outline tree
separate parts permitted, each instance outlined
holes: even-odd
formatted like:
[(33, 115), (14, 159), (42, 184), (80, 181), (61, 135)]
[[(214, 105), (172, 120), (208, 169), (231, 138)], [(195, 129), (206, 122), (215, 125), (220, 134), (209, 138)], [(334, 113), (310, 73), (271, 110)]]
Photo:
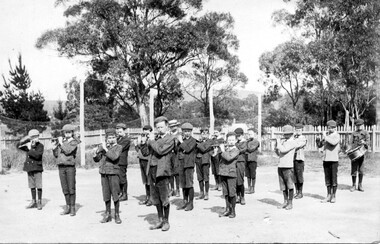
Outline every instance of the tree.
[(147, 124), (148, 120), (146, 109), (146, 104), (150, 89), (155, 88), (159, 89), (159, 95), (161, 90), (179, 68), (184, 66), (194, 58), (194, 50), (199, 44), (200, 38), (195, 25), (196, 19), (188, 16), (194, 14), (201, 9), (202, 0), (149, 0), (145, 1), (133, 0), (124, 1), (108, 0), (82, 0), (68, 7), (64, 14), (68, 19), (67, 27), (47, 31), (41, 35), (36, 44), (39, 49), (45, 47), (50, 43), (55, 43), (60, 54), (69, 57), (88, 57), (92, 74), (99, 80), (105, 81), (109, 90), (113, 90), (117, 102), (122, 106), (132, 107), (139, 113), (142, 125)]
[(353, 0), (344, 1), (342, 0), (334, 1), (309, 0), (307, 1), (297, 1), (297, 8), (294, 14), (290, 14), (283, 10), (279, 11), (274, 14), (276, 21), (301, 32), (302, 36), (308, 40), (312, 56), (309, 70), (314, 77), (314, 82), (309, 85), (319, 87), (321, 102), (332, 104), (338, 101), (345, 113), (344, 123), (348, 125), (349, 121), (365, 115), (364, 112), (375, 102), (375, 81), (379, 78), (376, 69), (379, 65), (380, 48), (379, 44), (380, 36), (380, 2), (368, 0), (359, 1)]
[(209, 116), (209, 94), (211, 89), (214, 89), (214, 95), (217, 99), (222, 100), (227, 97), (233, 95), (233, 89), (239, 84), (243, 86), (247, 83), (248, 79), (243, 73), (239, 71), (239, 61), (238, 56), (233, 53), (238, 50), (239, 44), (237, 37), (233, 33), (234, 18), (228, 13), (220, 13), (210, 12), (201, 17), (197, 23), (197, 28), (202, 35), (203, 39), (202, 45), (197, 48), (197, 54), (192, 62), (192, 69), (188, 71), (183, 71), (181, 75), (189, 81), (185, 86), (185, 90), (189, 95), (202, 104), (204, 116)]
[(13, 68), (9, 59), (9, 63), (10, 69), (9, 74), (10, 78), (6, 79), (4, 75), (2, 75), (4, 82), (4, 91), (0, 91), (0, 103), (2, 107), (1, 114), (9, 119), (4, 118), (4, 121), (11, 130), (15, 133), (22, 133), (26, 134), (29, 130), (33, 128), (41, 131), (46, 129), (47, 122), (50, 121), (46, 111), (43, 109), (44, 103), (44, 96), (39, 92), (36, 93), (32, 92), (28, 92), (32, 81), (25, 67), (22, 62), (22, 57), (19, 53), (18, 60), (18, 64)]
[(54, 108), (53, 113), (54, 117), (59, 120), (64, 120), (66, 118), (67, 114), (68, 113), (66, 107), (64, 110), (63, 106), (63, 102), (60, 100), (58, 100), (58, 107), (56, 108)]

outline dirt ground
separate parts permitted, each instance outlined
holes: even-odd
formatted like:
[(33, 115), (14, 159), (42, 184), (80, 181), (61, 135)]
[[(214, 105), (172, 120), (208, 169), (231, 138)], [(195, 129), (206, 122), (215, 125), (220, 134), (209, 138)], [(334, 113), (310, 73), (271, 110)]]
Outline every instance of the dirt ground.
[[(167, 233), (160, 230), (149, 230), (149, 227), (157, 221), (156, 208), (138, 205), (139, 200), (144, 198), (144, 188), (141, 182), (140, 173), (138, 167), (132, 167), (128, 169), (129, 187), (129, 200), (121, 203), (121, 216), (123, 223), (118, 225), (113, 222), (102, 224), (98, 223), (105, 211), (101, 193), (100, 177), (97, 169), (77, 169), (77, 215), (73, 217), (60, 215), (64, 202), (57, 170), (45, 171), (43, 175), (43, 210), (25, 209), (30, 200), (30, 192), (27, 186), (27, 173), (15, 172), (0, 176), (0, 242), (140, 242), (163, 242), (167, 243), (188, 242), (279, 242), (346, 243), (350, 242), (363, 243), (380, 242), (380, 177), (365, 177), (364, 182), (365, 192), (349, 192), (351, 177), (346, 174), (340, 174), (338, 178), (339, 186), (337, 194), (337, 202), (324, 204), (319, 202), (325, 195), (323, 172), (311, 173), (305, 172), (304, 198), (294, 200), (294, 209), (289, 211), (276, 208), (282, 201), (282, 194), (279, 190), (276, 167), (258, 167), (256, 194), (246, 195), (246, 206), (237, 205), (236, 210), (237, 215), (235, 219), (221, 218), (217, 215), (224, 210), (224, 202), (220, 191), (210, 191), (209, 201), (196, 200), (194, 210), (190, 212), (175, 209), (181, 198), (171, 197), (170, 229)], [(198, 183), (194, 191), (199, 192)]]

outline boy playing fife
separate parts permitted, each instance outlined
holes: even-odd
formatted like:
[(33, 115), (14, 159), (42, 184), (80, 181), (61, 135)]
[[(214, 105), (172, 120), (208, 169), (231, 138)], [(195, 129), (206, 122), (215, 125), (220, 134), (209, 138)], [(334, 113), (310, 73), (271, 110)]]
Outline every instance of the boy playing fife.
[[(39, 142), (39, 133), (37, 129), (33, 129), (28, 132), (28, 136), (21, 139), (18, 147), (19, 149), (27, 152), (26, 160), (24, 164), (23, 170), (27, 172), (29, 188), (31, 189), (32, 201), (26, 208), (36, 208), (41, 211), (42, 207), (42, 173), (43, 171), (42, 158), (44, 150), (44, 145)], [(36, 202), (36, 188), (38, 193), (38, 202)]]
[(223, 217), (235, 218), (236, 216), (235, 210), (236, 200), (237, 173), (236, 167), (237, 159), (240, 153), (239, 149), (237, 149), (236, 145), (236, 135), (233, 131), (227, 134), (227, 142), (226, 149), (222, 143), (221, 147), (220, 162), (219, 169), (219, 173), (221, 177), (222, 191), (225, 198), (226, 208), (224, 212), (219, 215), (220, 217), (225, 216)]
[(280, 159), (278, 167), (278, 172), (280, 188), (283, 193), (284, 199), (284, 203), (277, 208), (281, 209), (284, 208), (288, 210), (292, 209), (293, 207), (292, 203), (294, 191), (294, 175), (293, 164), (294, 154), (296, 149), (301, 146), (298, 141), (294, 139), (293, 134), (293, 127), (289, 125), (285, 125), (283, 128), (283, 132), (284, 140), (277, 139), (277, 144), (275, 150), (276, 154), (278, 155)]
[(299, 141), (300, 145), (302, 145), (303, 146), (295, 150), (294, 161), (294, 168), (295, 180), (296, 194), (294, 197), (295, 199), (299, 199), (303, 197), (302, 190), (303, 192), (303, 185), (304, 179), (303, 175), (304, 171), (304, 160), (305, 162), (304, 147), (305, 147), (307, 142), (306, 137), (302, 135), (303, 124), (296, 124), (295, 127), (295, 136), (294, 134), (295, 139)]
[(116, 131), (115, 129), (107, 129), (106, 131), (107, 143), (104, 142), (99, 146), (93, 159), (95, 162), (99, 162), (103, 157), (105, 158), (101, 163), (99, 168), (99, 172), (101, 176), (101, 181), (104, 203), (105, 201), (106, 211), (104, 217), (100, 222), (105, 223), (112, 221), (111, 212), (111, 195), (114, 201), (115, 211), (115, 223), (119, 224), (122, 222), (119, 215), (119, 199), (120, 187), (119, 180), (120, 168), (118, 164), (123, 148), (123, 146), (117, 144)]
[(170, 207), (169, 196), (169, 181), (171, 174), (171, 160), (172, 154), (175, 144), (175, 137), (170, 134), (167, 118), (162, 116), (155, 119), (154, 123), (158, 133), (157, 137), (155, 138), (152, 132), (149, 137), (148, 145), (151, 149), (151, 157), (147, 168), (150, 185), (151, 200), (153, 205), (156, 205), (159, 222), (150, 228), (151, 230), (158, 229), (162, 229), (162, 231), (166, 231), (170, 229), (169, 220), (169, 211)]
[(145, 187), (146, 195), (146, 199), (138, 203), (141, 205), (151, 206), (152, 205), (150, 200), (150, 185), (148, 181), (147, 172), (147, 167), (150, 154), (150, 152), (149, 148), (147, 144), (147, 140), (149, 139), (149, 135), (152, 131), (153, 130), (151, 126), (146, 124), (143, 128), (143, 132), (139, 138), (137, 139), (139, 140), (134, 141), (136, 151), (138, 152), (138, 156), (141, 173), (142, 181)]
[(247, 142), (247, 150), (246, 154), (247, 154), (246, 175), (248, 183), (248, 194), (252, 194), (255, 193), (256, 174), (258, 153), (258, 149), (260, 145), (259, 141), (256, 138), (255, 140), (256, 134), (253, 128), (249, 128), (251, 129), (248, 129), (248, 134), (249, 138)]
[(177, 137), (180, 143), (178, 153), (179, 163), (179, 167), (180, 185), (183, 190), (183, 201), (184, 199), (183, 205), (178, 207), (177, 210), (185, 209), (185, 211), (190, 211), (193, 209), (194, 189), (193, 185), (194, 179), (194, 171), (196, 156), (196, 151), (197, 143), (196, 139), (192, 137), (192, 133), (193, 127), (190, 123), (184, 123), (181, 128), (183, 135)]

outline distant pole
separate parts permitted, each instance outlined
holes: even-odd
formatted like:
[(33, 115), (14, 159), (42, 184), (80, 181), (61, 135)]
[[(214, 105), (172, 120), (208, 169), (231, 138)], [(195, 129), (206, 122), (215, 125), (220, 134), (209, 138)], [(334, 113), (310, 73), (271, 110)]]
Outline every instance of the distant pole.
[[(257, 93), (258, 101), (258, 126), (257, 130), (258, 134), (258, 140), (261, 144), (262, 137), (262, 129), (261, 131), (262, 123), (262, 108), (261, 93)], [(260, 145), (260, 146), (258, 149), (260, 153), (262, 150), (262, 145)]]
[(153, 88), (151, 88), (149, 93), (150, 97), (149, 106), (149, 114), (150, 124), (153, 129), (154, 127), (154, 98), (157, 94), (157, 90)]
[(214, 132), (214, 125), (215, 121), (213, 107), (213, 91), (212, 87), (209, 91), (209, 108), (210, 124), (210, 129), (209, 129), (211, 136)]
[(81, 157), (80, 161), (82, 167), (83, 166), (85, 165), (85, 137), (84, 118), (84, 81), (80, 81), (80, 134), (81, 140), (80, 147), (81, 153)]

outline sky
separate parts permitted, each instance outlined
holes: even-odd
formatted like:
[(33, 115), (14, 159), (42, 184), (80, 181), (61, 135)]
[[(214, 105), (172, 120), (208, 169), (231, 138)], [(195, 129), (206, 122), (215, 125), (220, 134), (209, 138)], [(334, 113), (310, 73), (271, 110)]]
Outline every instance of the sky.
[[(36, 40), (44, 31), (64, 26), (66, 20), (63, 15), (64, 8), (54, 6), (55, 0), (0, 0), (0, 7), (1, 11), (0, 18), (0, 74), (7, 78), (9, 73), (9, 58), (13, 67), (17, 62), (18, 53), (22, 54), (23, 62), (26, 67), (32, 81), (31, 89), (42, 93), (46, 100), (66, 100), (66, 95), (63, 85), (74, 77), (82, 80), (86, 74), (87, 67), (78, 61), (62, 57), (53, 49), (46, 49), (40, 50), (35, 47)], [(292, 9), (289, 5), (280, 0), (206, 0), (202, 11), (230, 12), (235, 20), (234, 32), (241, 43), (237, 54), (241, 60), (240, 69), (248, 78), (248, 83), (244, 89), (254, 91), (263, 91), (264, 87), (257, 82), (260, 75), (258, 59), (263, 52), (271, 51), (279, 44), (289, 39), (289, 35), (285, 33), (281, 27), (274, 27), (271, 16), (274, 11), (283, 8)], [(3, 81), (1, 77), (0, 83), (2, 88)]]

